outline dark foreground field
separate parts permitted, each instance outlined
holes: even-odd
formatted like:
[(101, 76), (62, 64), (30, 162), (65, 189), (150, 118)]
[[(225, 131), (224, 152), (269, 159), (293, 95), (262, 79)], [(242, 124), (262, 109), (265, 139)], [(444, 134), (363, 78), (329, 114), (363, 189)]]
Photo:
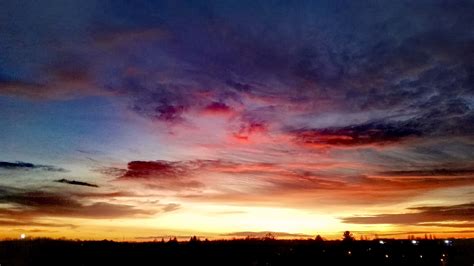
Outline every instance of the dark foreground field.
[(344, 242), (340, 241), (290, 240), (248, 240), (169, 242), (129, 243), (105, 241), (73, 241), (51, 240), (0, 241), (0, 266), (19, 265), (332, 265), (418, 265), (435, 265), (474, 266), (474, 240), (455, 240), (448, 242), (441, 240), (422, 240), (416, 243), (409, 240), (384, 240), (382, 245), (381, 240)]

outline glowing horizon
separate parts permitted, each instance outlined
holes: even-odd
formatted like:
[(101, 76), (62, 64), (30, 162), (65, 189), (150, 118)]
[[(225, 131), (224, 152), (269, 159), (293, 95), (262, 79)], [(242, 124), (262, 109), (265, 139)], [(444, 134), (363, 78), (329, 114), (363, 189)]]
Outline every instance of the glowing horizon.
[(321, 2), (275, 3), (255, 1), (205, 1), (200, 3), (95, 1), (23, 4), (9, 1), (0, 4), (1, 23), (6, 26), (0, 29), (0, 129), (0, 238), (39, 237), (141, 241), (163, 236), (189, 237), (195, 235), (211, 239), (242, 237), (263, 232), (275, 232), (277, 238), (313, 238), (317, 235), (338, 240), (347, 229), (356, 236), (405, 238), (409, 235), (464, 238), (474, 236), (474, 96), (472, 72), (473, 34), (472, 4), (452, 5), (436, 1), (428, 7), (420, 3), (371, 2), (358, 6), (344, 1), (325, 4)]

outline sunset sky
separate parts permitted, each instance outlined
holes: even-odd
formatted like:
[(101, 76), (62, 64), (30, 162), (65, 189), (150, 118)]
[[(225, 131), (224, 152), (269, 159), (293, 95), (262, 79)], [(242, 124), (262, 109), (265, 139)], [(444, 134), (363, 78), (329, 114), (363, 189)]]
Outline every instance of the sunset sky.
[(359, 235), (405, 238), (409, 234), (434, 234), (438, 237), (474, 237), (474, 1), (272, 1), (242, 1), (50, 0), (46, 1), (0, 0), (0, 238), (17, 238), (23, 233), (31, 237), (144, 241), (160, 238), (198, 236), (212, 238), (244, 237), (270, 231), (280, 238), (313, 237), (318, 234), (331, 239), (340, 238), (344, 229)]

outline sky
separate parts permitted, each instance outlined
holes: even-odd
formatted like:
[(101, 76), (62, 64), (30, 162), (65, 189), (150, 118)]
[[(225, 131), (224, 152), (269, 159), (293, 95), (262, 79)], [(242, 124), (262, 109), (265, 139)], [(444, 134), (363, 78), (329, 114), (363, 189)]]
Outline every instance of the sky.
[(200, 1), (50, 0), (44, 1), (8, 0), (0, 3), (0, 238), (17, 238), (21, 233), (33, 237), (143, 241), (174, 236), (185, 238), (194, 235), (211, 238), (243, 237), (271, 232), (281, 238), (307, 238), (319, 234), (329, 239), (340, 238), (346, 229), (356, 236), (405, 238), (409, 235), (433, 234), (439, 237), (474, 237), (474, 11), (474, 1), (275, 1)]

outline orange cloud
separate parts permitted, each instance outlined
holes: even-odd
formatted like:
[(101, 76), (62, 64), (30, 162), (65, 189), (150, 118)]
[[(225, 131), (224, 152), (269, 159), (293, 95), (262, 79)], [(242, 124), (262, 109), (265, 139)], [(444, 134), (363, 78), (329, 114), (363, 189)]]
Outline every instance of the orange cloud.
[(467, 203), (465, 204), (446, 206), (429, 206), (408, 208), (414, 212), (394, 214), (382, 214), (371, 216), (356, 216), (343, 218), (343, 222), (357, 224), (406, 224), (423, 225), (427, 222), (438, 222), (451, 221), (470, 222), (474, 221), (474, 203)]

